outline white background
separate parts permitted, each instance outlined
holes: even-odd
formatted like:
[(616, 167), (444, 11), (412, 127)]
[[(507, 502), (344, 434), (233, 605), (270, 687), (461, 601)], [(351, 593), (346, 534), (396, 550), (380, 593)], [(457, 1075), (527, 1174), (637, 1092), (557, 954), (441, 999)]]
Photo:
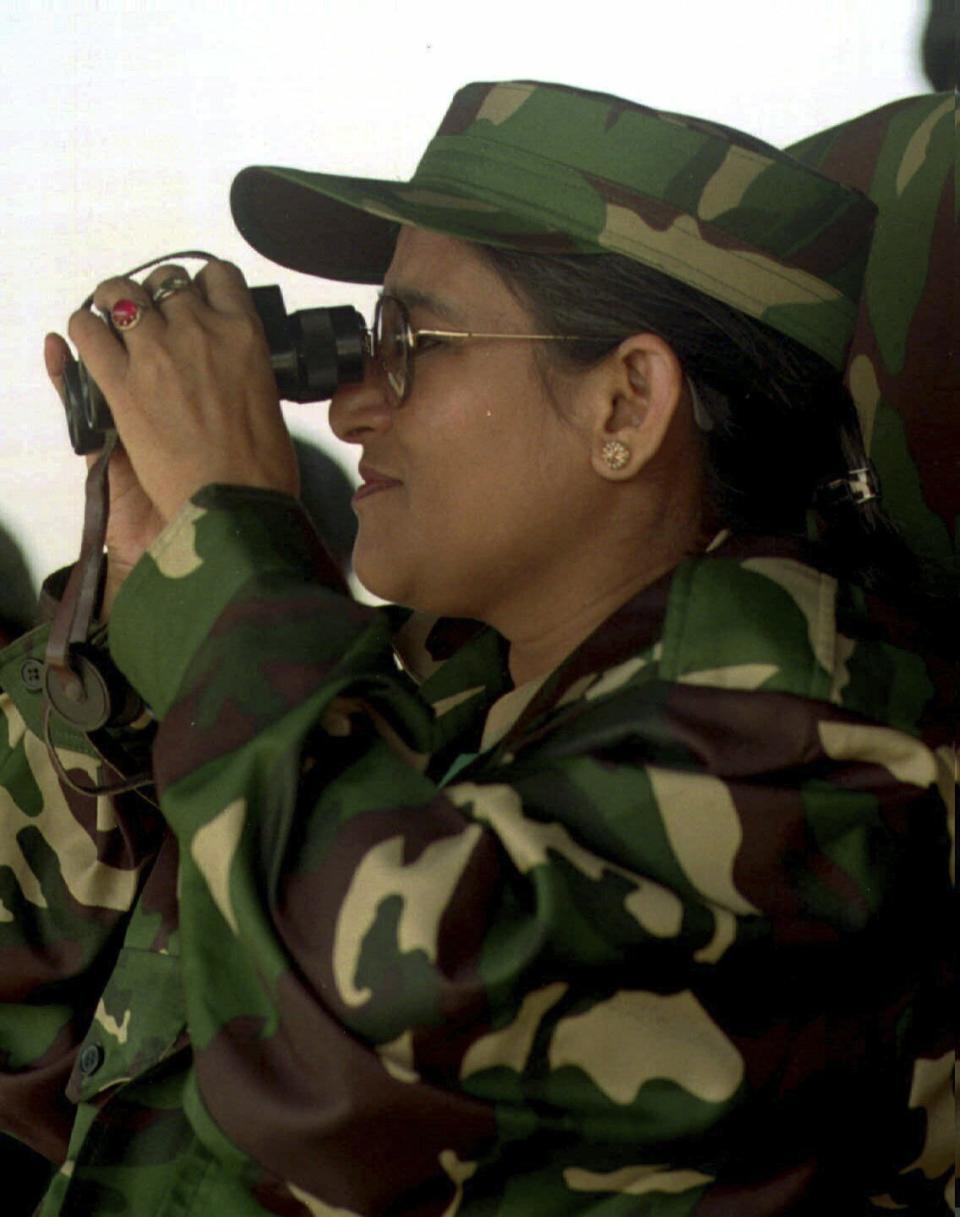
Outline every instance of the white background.
[[(345, 302), (365, 309), (371, 293), (284, 272), (249, 251), (231, 224), (227, 200), (231, 177), (247, 163), (267, 163), (398, 178), (408, 178), (456, 88), (470, 80), (531, 79), (562, 81), (725, 122), (782, 145), (901, 96), (926, 91), (918, 50), (925, 14), (923, 0), (631, 0), (532, 2), (521, 0), (325, 0), (146, 2), (26, 3), (0, 0), (3, 71), (0, 87), (0, 212), (4, 277), (0, 308), (0, 522), (21, 543), (35, 579), (74, 558), (79, 547), (83, 462), (69, 450), (60, 404), (44, 379), (40, 352), (44, 332), (59, 328), (100, 279), (170, 250), (200, 247), (240, 263), (252, 284), (280, 283), (289, 308)], [(292, 429), (328, 442), (323, 405), (288, 407)], [(331, 448), (353, 476), (354, 453)]]

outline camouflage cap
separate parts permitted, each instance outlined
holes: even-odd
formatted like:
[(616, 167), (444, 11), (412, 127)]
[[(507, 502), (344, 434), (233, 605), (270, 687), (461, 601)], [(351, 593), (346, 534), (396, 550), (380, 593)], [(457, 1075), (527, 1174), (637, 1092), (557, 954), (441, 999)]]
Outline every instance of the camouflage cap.
[(853, 331), (875, 210), (868, 198), (752, 136), (700, 119), (658, 111), (610, 96), (552, 83), (472, 83), (459, 90), (410, 182), (363, 179), (277, 167), (253, 166), (242, 171), (232, 184), (231, 205), (238, 229), (259, 252), (289, 268), (361, 284), (381, 282), (401, 223), (481, 243), (553, 253), (619, 253), (660, 270), (774, 327), (841, 367)]

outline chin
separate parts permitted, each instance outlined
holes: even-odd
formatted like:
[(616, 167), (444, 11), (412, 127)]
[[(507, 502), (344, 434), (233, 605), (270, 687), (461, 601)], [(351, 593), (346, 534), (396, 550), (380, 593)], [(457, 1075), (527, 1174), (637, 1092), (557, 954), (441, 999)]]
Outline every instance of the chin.
[(417, 607), (410, 598), (414, 590), (411, 580), (405, 576), (402, 566), (382, 552), (373, 551), (358, 538), (353, 555), (353, 573), (364, 589), (378, 599), (411, 607)]
[[(439, 585), (435, 579), (417, 578), (412, 571), (393, 560), (387, 561), (384, 555), (365, 552), (363, 546), (358, 544), (354, 551), (353, 573), (362, 586), (377, 599), (402, 606), (431, 616), (472, 617), (476, 615), (459, 597), (452, 595), (450, 587)], [(436, 562), (431, 562), (432, 571), (436, 573)]]

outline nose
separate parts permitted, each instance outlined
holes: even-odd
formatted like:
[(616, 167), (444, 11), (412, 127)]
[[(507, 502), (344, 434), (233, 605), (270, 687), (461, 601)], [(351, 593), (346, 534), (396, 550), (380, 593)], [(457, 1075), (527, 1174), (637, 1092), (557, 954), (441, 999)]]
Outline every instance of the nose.
[(364, 362), (363, 381), (341, 385), (336, 391), (330, 403), (329, 416), (330, 425), (338, 439), (350, 443), (362, 443), (375, 434), (389, 429), (392, 424), (394, 411), (384, 377), (377, 364), (368, 356)]

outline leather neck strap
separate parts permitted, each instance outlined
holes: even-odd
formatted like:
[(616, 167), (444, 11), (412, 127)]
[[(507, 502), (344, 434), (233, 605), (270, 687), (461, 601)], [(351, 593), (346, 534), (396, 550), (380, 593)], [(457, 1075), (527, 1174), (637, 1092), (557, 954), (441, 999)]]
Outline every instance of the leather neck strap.
[(64, 687), (83, 685), (71, 661), (71, 648), (89, 638), (95, 619), (105, 560), (105, 543), (109, 506), (109, 462), (118, 442), (116, 432), (111, 432), (99, 457), (89, 470), (86, 481), (84, 525), (79, 559), (72, 570), (63, 596), (53, 618), (45, 657), (48, 668), (55, 672)]

